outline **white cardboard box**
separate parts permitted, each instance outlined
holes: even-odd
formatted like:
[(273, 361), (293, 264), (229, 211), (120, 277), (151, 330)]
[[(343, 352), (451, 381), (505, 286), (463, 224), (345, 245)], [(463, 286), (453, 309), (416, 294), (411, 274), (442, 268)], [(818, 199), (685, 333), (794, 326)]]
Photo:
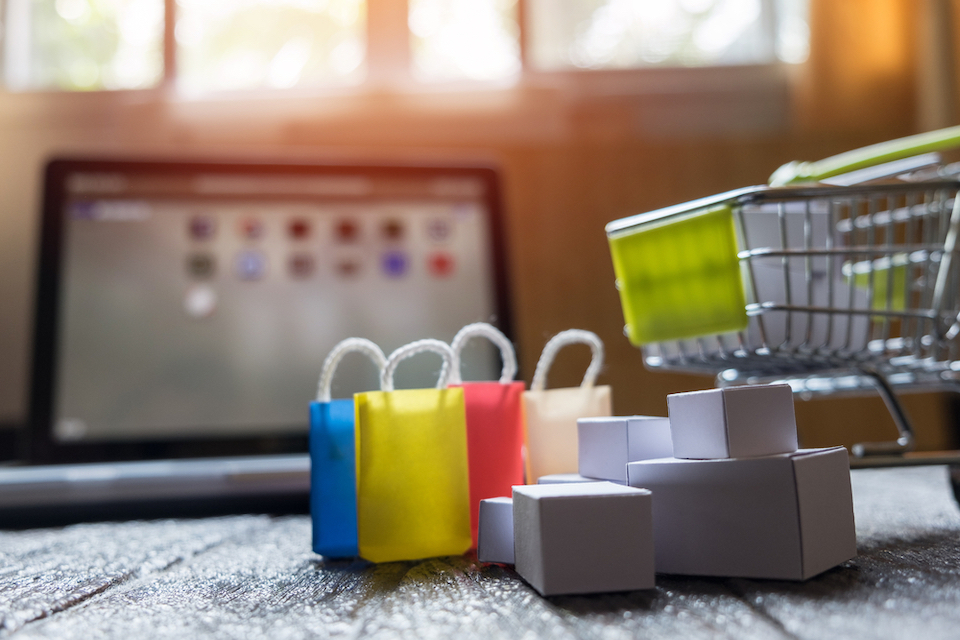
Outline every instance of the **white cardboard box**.
[(479, 506), (478, 540), (477, 555), (479, 561), (507, 564), (514, 564), (514, 558), (513, 500), (509, 497), (499, 497), (481, 500)]
[(843, 447), (825, 449), (808, 449), (782, 455), (740, 459), (697, 460), (663, 459), (634, 462), (628, 465), (629, 484), (652, 491), (657, 571), (661, 573), (712, 576), (805, 580), (856, 556), (856, 541), (848, 454)]
[(633, 461), (673, 456), (673, 448), (669, 418), (631, 415), (630, 417), (584, 418), (578, 420), (578, 440), (579, 474), (586, 477), (606, 480), (622, 484), (627, 483), (626, 464)]
[(573, 594), (649, 589), (655, 586), (651, 492), (606, 482), (513, 486), (515, 570), (542, 595)]
[(673, 394), (667, 396), (674, 457), (696, 459), (739, 458), (795, 452), (798, 447), (797, 433), (792, 392), (788, 384), (744, 386)]
[(537, 480), (537, 484), (564, 484), (579, 483), (600, 482), (601, 480), (593, 478), (588, 478), (578, 474), (574, 474), (554, 474), (542, 476)]

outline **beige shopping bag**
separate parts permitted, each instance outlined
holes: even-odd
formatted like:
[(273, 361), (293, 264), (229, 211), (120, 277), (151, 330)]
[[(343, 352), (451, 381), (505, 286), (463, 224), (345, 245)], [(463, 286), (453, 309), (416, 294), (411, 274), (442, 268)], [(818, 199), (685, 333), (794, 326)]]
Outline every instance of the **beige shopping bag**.
[[(568, 330), (555, 335), (545, 346), (537, 366), (530, 390), (523, 393), (523, 404), (526, 421), (527, 443), (527, 483), (535, 483), (539, 477), (553, 474), (578, 472), (577, 419), (585, 417), (602, 417), (612, 415), (612, 399), (610, 386), (595, 386), (595, 381), (603, 365), (603, 343), (595, 333), (581, 330)], [(546, 389), (547, 374), (559, 350), (571, 344), (587, 344), (592, 350), (592, 360), (579, 387), (571, 388)]]

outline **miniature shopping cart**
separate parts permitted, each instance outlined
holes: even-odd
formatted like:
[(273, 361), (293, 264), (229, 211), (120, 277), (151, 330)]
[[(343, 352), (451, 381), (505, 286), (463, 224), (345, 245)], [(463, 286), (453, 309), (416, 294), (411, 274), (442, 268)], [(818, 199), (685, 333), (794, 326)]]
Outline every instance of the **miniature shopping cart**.
[(960, 452), (912, 453), (914, 440), (910, 422), (894, 390), (960, 390), (960, 197), (960, 163), (946, 164), (939, 152), (960, 145), (960, 126), (869, 147), (815, 163), (790, 163), (775, 173), (770, 186), (751, 187), (611, 222), (606, 227), (629, 339), (642, 350), (647, 368), (716, 374), (718, 385), (788, 382), (796, 393), (808, 395), (877, 391), (884, 399), (899, 433), (896, 440), (858, 444), (852, 448), (854, 466), (960, 463)]

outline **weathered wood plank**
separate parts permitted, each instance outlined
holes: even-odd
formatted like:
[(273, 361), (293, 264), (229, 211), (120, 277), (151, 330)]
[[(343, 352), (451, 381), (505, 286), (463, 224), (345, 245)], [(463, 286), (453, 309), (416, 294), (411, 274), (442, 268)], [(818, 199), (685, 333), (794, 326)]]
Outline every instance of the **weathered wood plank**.
[(302, 517), (276, 519), (271, 527), (252, 531), (248, 537), (230, 539), (163, 572), (124, 582), (69, 610), (30, 625), (16, 636), (30, 638), (81, 638), (93, 633), (106, 638), (169, 637), (201, 634), (218, 639), (266, 635), (296, 638), (319, 637), (480, 638), (521, 636), (567, 638), (688, 637), (769, 637), (777, 631), (719, 582), (671, 579), (655, 591), (588, 597), (542, 599), (509, 568), (482, 565), (470, 557), (443, 558), (419, 562), (372, 565), (360, 562), (324, 562), (304, 549), (309, 538), (309, 523)]
[(956, 638), (960, 627), (960, 511), (952, 497), (944, 468), (914, 468), (857, 471), (853, 474), (858, 537), (858, 558), (848, 563), (849, 569), (835, 570), (805, 584), (732, 582), (737, 590), (760, 610), (779, 620), (790, 633), (799, 638), (841, 637), (846, 638)]
[(64, 528), (18, 532), (0, 532), (0, 635), (9, 634), (31, 621), (44, 618), (65, 610), (138, 576), (146, 576), (162, 571), (183, 560), (221, 543), (224, 539), (250, 530), (270, 526), (270, 520), (262, 515), (199, 521), (177, 521), (83, 524)]
[(309, 552), (309, 520), (303, 517), (265, 518), (252, 516), (201, 521), (91, 525), (0, 535), (4, 564), (20, 568), (0, 570), (0, 599), (15, 594), (29, 604), (0, 603), (0, 612), (16, 638), (104, 638), (209, 636), (213, 638), (280, 637), (484, 638), (502, 637), (601, 638), (779, 638), (953, 636), (960, 623), (960, 513), (951, 497), (943, 468), (854, 472), (859, 558), (806, 583), (659, 576), (657, 590), (594, 596), (541, 598), (509, 568), (482, 565), (470, 556), (405, 563), (328, 562)]

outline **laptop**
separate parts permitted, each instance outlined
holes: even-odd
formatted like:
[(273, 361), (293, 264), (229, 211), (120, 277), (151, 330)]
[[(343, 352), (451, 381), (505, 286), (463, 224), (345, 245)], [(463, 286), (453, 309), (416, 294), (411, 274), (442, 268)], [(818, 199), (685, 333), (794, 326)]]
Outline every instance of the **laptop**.
[[(412, 340), (431, 336), (448, 342), (463, 325), (485, 320), (510, 333), (498, 175), (488, 167), (86, 159), (55, 159), (45, 170), (29, 416), (20, 465), (0, 469), (0, 527), (66, 520), (192, 515), (245, 511), (306, 511), (309, 488), (308, 403), (314, 398), (322, 361), (336, 343), (352, 335), (372, 339), (387, 353)], [(379, 387), (378, 371), (361, 356), (343, 360), (333, 381), (334, 398)], [(501, 363), (493, 346), (473, 341), (464, 352), (464, 379), (497, 379)], [(397, 388), (434, 387), (440, 359), (425, 356), (407, 361), (397, 370)]]

